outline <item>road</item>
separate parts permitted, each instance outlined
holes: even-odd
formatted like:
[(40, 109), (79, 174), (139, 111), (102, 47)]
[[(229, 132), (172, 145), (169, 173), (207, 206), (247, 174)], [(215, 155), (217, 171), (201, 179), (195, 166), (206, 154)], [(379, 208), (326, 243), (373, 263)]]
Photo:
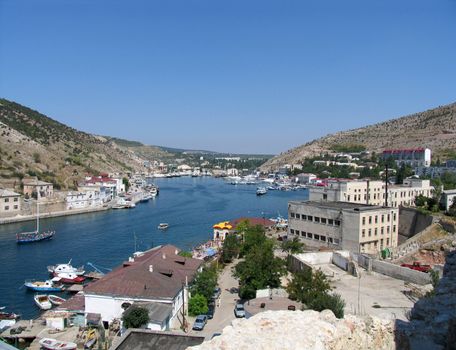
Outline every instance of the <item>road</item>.
[[(235, 261), (226, 266), (220, 275), (218, 281), (219, 286), (221, 289), (221, 294), (216, 307), (213, 319), (209, 320), (202, 332), (190, 330), (189, 334), (194, 335), (203, 336), (207, 339), (210, 339), (214, 333), (221, 333), (224, 327), (231, 324), (231, 320), (235, 319), (234, 312), (234, 307), (238, 298), (238, 294), (229, 292), (231, 288), (238, 288), (238, 282), (232, 275), (232, 269), (238, 261)], [(189, 318), (190, 325), (192, 325), (195, 318)]]

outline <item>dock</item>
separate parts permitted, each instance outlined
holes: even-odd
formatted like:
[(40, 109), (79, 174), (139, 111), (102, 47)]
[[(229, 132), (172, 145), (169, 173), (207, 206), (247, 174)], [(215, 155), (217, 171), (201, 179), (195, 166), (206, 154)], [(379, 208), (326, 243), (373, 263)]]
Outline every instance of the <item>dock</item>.
[(74, 284), (72, 285), (65, 290), (68, 292), (73, 293), (77, 293), (81, 291), (83, 291), (83, 285), (79, 284)]

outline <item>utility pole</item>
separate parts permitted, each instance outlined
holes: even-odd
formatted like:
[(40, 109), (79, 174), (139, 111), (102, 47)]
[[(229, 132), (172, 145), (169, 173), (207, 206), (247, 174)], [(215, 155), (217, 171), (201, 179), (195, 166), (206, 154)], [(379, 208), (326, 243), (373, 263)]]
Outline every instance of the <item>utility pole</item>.
[(385, 207), (388, 207), (388, 164), (386, 164), (385, 175)]

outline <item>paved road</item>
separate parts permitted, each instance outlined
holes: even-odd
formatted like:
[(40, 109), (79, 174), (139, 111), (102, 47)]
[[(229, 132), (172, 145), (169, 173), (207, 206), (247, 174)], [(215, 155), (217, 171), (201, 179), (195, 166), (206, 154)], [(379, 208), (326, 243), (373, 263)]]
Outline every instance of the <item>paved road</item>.
[[(218, 302), (219, 307), (216, 307), (213, 319), (209, 320), (203, 331), (196, 331), (190, 330), (189, 334), (203, 336), (207, 339), (210, 339), (214, 333), (221, 333), (224, 327), (230, 324), (233, 319), (235, 319), (234, 312), (234, 307), (238, 298), (238, 294), (228, 291), (232, 288), (238, 288), (238, 282), (232, 275), (231, 268), (238, 262), (234, 260), (234, 262), (225, 267), (222, 273), (220, 274), (218, 282), (222, 292)], [(192, 326), (194, 318), (190, 319), (191, 324)]]

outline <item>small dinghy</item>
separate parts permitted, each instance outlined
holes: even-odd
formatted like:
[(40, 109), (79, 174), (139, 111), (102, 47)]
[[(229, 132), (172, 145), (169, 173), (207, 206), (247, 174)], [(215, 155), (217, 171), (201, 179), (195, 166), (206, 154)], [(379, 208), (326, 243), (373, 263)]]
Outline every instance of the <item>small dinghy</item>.
[(62, 285), (55, 285), (53, 281), (51, 280), (42, 281), (38, 281), (26, 280), (24, 284), (26, 287), (34, 291), (45, 292), (60, 292), (64, 289)]
[(48, 310), (52, 308), (52, 305), (49, 299), (48, 295), (42, 294), (36, 294), (34, 297), (35, 302), (37, 306), (43, 310)]
[(62, 304), (62, 303), (66, 301), (66, 299), (60, 297), (55, 295), (48, 295), (49, 300), (52, 304), (57, 306)]
[(162, 230), (166, 230), (169, 226), (169, 224), (167, 223), (161, 223), (158, 225), (158, 229)]
[(48, 338), (44, 338), (39, 341), (39, 343), (43, 349), (54, 350), (72, 350), (77, 348), (77, 344), (72, 342), (68, 342), (56, 340), (57, 339)]

